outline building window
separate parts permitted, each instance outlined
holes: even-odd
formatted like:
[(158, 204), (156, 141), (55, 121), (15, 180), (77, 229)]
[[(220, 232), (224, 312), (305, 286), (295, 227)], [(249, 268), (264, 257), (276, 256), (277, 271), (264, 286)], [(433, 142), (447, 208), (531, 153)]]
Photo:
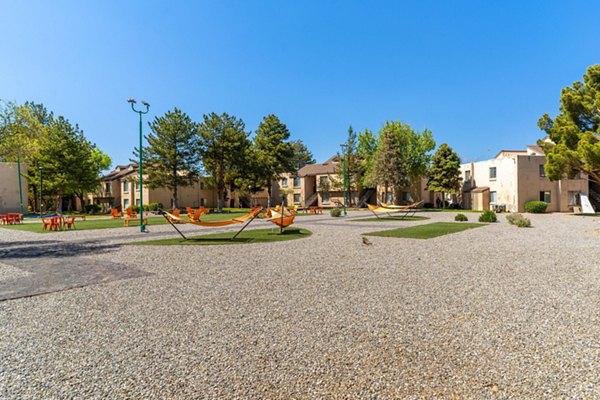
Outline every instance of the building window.
[(329, 204), (330, 200), (330, 197), (328, 193), (322, 193), (322, 203), (325, 204)]
[(288, 185), (288, 180), (287, 178), (283, 178), (281, 182), (282, 187), (287, 187)]
[(128, 181), (124, 181), (123, 186), (123, 191), (125, 192), (129, 192), (129, 183)]
[(546, 177), (546, 175), (544, 165), (539, 165), (539, 176), (542, 177)]
[(124, 199), (123, 205), (125, 209), (129, 208), (129, 199)]
[(497, 201), (497, 192), (495, 191), (491, 191), (490, 194), (490, 203), (496, 203)]
[(293, 198), (294, 203), (299, 204), (301, 201), (301, 195), (299, 194), (295, 194), (294, 193)]
[(392, 203), (393, 199), (393, 193), (389, 192), (388, 193), (387, 192), (385, 196), (386, 200), (386, 203)]
[(551, 192), (549, 191), (540, 191), (540, 201), (545, 201), (543, 202), (550, 203), (551, 201)]
[(471, 179), (471, 172), (472, 171), (468, 170), (466, 171), (465, 172), (465, 181), (470, 181)]
[(139, 208), (140, 204), (140, 199), (136, 199), (136, 204)]
[(300, 187), (301, 185), (301, 178), (299, 176), (295, 176), (297, 177), (294, 177), (293, 183), (294, 187)]
[(411, 202), (411, 196), (409, 192), (402, 191), (402, 201), (405, 202)]
[(575, 191), (569, 191), (568, 194), (568, 205), (570, 206), (574, 206), (578, 204), (579, 202), (579, 192)]
[(204, 182), (200, 182), (200, 190), (204, 190)]
[(206, 199), (204, 198), (200, 198), (200, 206), (206, 206)]
[(328, 177), (329, 176), (321, 176), (319, 180), (319, 185), (322, 186), (327, 186), (329, 182)]
[(136, 182), (135, 185), (135, 190), (138, 191), (139, 191), (139, 182)]
[(111, 184), (107, 182), (106, 184), (105, 182), (105, 191), (106, 193), (110, 193), (111, 191)]
[(489, 179), (491, 180), (496, 179), (496, 167), (490, 167), (489, 170)]

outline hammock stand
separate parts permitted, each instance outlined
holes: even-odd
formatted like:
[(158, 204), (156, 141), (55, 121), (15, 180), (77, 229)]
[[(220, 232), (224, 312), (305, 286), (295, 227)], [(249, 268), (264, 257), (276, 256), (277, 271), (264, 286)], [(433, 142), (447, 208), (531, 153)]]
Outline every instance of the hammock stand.
[(234, 240), (251, 222), (255, 219), (262, 209), (262, 207), (253, 210), (252, 212), (241, 217), (223, 221), (214, 221), (217, 222), (213, 225), (207, 222), (202, 223), (201, 221), (193, 221), (191, 220), (187, 221), (184, 219), (175, 216), (161, 209), (157, 210), (181, 236), (186, 240), (189, 239), (177, 228), (173, 222), (173, 220), (185, 223), (190, 223), (190, 224), (208, 227), (216, 227), (225, 226), (236, 223), (243, 223), (244, 225), (236, 233), (230, 240)]

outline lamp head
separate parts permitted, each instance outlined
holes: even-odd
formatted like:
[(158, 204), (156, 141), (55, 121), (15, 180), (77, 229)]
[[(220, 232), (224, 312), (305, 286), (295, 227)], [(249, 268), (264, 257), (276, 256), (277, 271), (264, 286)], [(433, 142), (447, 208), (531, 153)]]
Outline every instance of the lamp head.
[(129, 103), (134, 104), (136, 103), (136, 100), (132, 98), (130, 98), (126, 101)]
[(141, 103), (148, 108), (150, 107), (150, 105), (147, 101), (143, 100)]

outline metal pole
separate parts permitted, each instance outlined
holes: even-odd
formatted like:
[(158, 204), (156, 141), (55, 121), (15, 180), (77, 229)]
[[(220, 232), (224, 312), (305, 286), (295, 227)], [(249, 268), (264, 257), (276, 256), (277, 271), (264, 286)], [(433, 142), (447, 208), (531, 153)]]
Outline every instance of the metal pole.
[(142, 113), (138, 111), (139, 117), (139, 196), (140, 202), (139, 206), (140, 218), (140, 232), (145, 232), (145, 226), (143, 222), (143, 186), (142, 188), (143, 180), (142, 176), (143, 172), (143, 160), (142, 155), (143, 157), (142, 136)]
[(40, 217), (41, 219), (43, 214), (42, 205), (42, 167), (39, 167), (40, 179), (39, 201), (40, 211)]
[(23, 203), (22, 192), (21, 173), (20, 152), (18, 155), (17, 165), (18, 169), (18, 176), (19, 196), (19, 209), (21, 214), (23, 214)]
[(346, 185), (346, 174), (347, 176), (346, 167), (346, 159), (347, 155), (346, 154), (346, 150), (347, 144), (342, 144), (341, 146), (344, 152), (343, 165), (343, 182), (344, 210), (344, 216), (347, 216), (347, 205), (346, 200), (347, 196)]
[(142, 118), (142, 114), (148, 114), (150, 105), (146, 101), (142, 101), (142, 104), (146, 107), (146, 111), (138, 110), (135, 109), (136, 100), (131, 98), (127, 100), (131, 105), (133, 111), (139, 114), (139, 166), (138, 164), (139, 172), (139, 196), (140, 204), (139, 202), (140, 222), (140, 232), (145, 232), (145, 226), (143, 222), (143, 151)]

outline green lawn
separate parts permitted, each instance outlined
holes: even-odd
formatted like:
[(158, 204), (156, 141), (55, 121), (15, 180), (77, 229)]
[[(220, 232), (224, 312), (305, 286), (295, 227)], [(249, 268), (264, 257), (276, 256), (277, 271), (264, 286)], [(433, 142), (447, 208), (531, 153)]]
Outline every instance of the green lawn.
[(240, 233), (235, 239), (231, 240), (237, 231), (231, 232), (219, 233), (190, 237), (186, 240), (180, 237), (169, 239), (154, 240), (130, 243), (128, 245), (211, 245), (232, 244), (263, 243), (292, 240), (304, 238), (309, 236), (313, 233), (305, 229), (287, 228), (281, 235), (277, 227), (272, 229), (260, 229), (246, 230)]
[(417, 221), (430, 219), (428, 217), (418, 216), (413, 216), (401, 218), (400, 216), (382, 216), (378, 218), (376, 217), (361, 218), (357, 219), (352, 219), (353, 222), (370, 222), (391, 221)]
[[(75, 223), (75, 229), (78, 230), (104, 229), (109, 228), (124, 228), (124, 219), (93, 219), (84, 221), (78, 220)], [(31, 223), (12, 225), (0, 225), (0, 228), (10, 229), (42, 233), (54, 233), (54, 231), (42, 231), (41, 221), (38, 223)], [(202, 216), (202, 221), (219, 221), (238, 217), (247, 214), (238, 212), (234, 213), (214, 214), (210, 214)], [(148, 222), (147, 226), (168, 224), (165, 218), (161, 216), (148, 217)], [(129, 227), (139, 227), (139, 220), (131, 221)]]
[(475, 223), (462, 223), (442, 222), (434, 223), (383, 231), (373, 232), (364, 234), (370, 236), (408, 238), (427, 239), (453, 233), (460, 232), (464, 230), (485, 226), (487, 224)]

